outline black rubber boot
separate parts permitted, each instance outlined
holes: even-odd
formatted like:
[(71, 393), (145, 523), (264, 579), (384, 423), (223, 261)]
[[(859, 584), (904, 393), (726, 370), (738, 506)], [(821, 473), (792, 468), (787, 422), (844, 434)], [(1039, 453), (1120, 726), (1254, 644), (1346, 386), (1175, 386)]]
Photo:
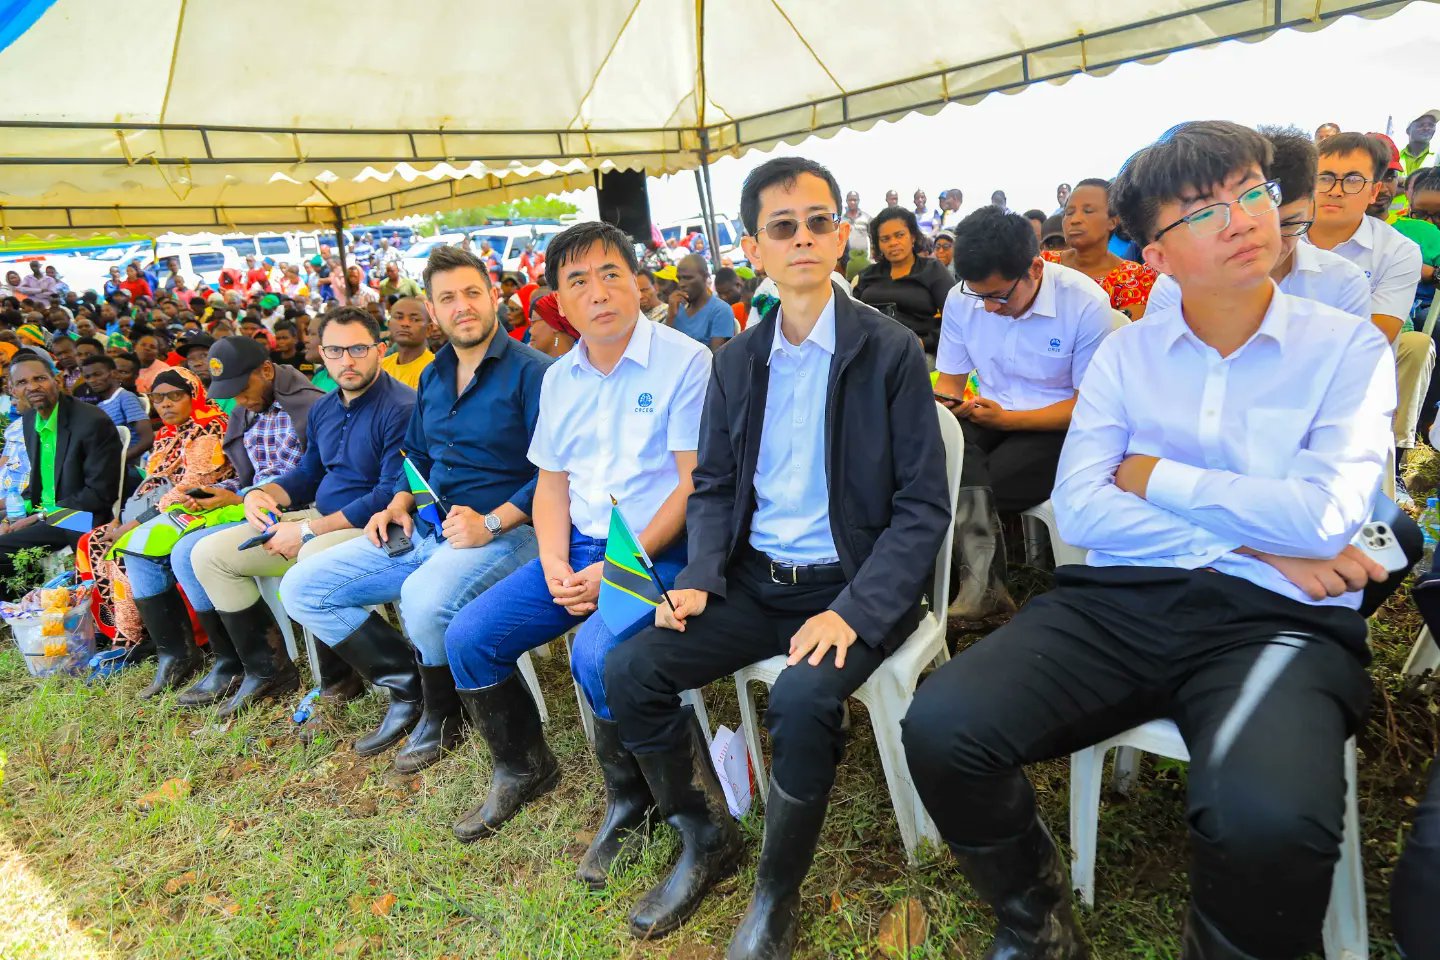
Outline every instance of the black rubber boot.
[(492, 759), (492, 777), (487, 797), (483, 803), (469, 811), (453, 827), (454, 835), (463, 842), (471, 842), (494, 834), (528, 802), (552, 789), (558, 782), (560, 774), (558, 763), (545, 741), (539, 713), (522, 677), (517, 671), (499, 683), (481, 689), (464, 689), (456, 691), (471, 722), (488, 744)]
[(150, 699), (170, 689), (181, 686), (199, 669), (203, 662), (203, 655), (195, 643), (187, 609), (177, 590), (172, 588), (156, 596), (133, 599), (136, 607), (157, 652), (157, 664), (154, 679), (139, 695), (141, 699)]
[(1018, 609), (1006, 586), (1006, 553), (1004, 533), (990, 487), (960, 487), (955, 510), (955, 529), (952, 551), (952, 577), (957, 585), (948, 612), (949, 616), (967, 620), (979, 620), (996, 614), (1013, 613)]
[(336, 656), (352, 666), (367, 683), (385, 688), (390, 694), (390, 704), (377, 729), (356, 741), (352, 749), (364, 757), (380, 753), (399, 741), (414, 727), (420, 716), (422, 707), (422, 691), (410, 644), (392, 625), (377, 613), (371, 612), (362, 625), (332, 648)]
[(1252, 955), (1235, 946), (1208, 921), (1192, 904), (1189, 909), (1185, 927), (1182, 956), (1182, 960), (1258, 960)]
[(243, 666), (217, 610), (196, 611), (196, 615), (209, 638), (209, 646), (214, 658), (209, 671), (202, 679), (180, 694), (176, 701), (183, 707), (201, 707), (210, 706), (229, 698), (240, 685), (243, 674)]
[(1073, 916), (1067, 875), (1052, 838), (1037, 817), (1019, 838), (1000, 844), (977, 848), (948, 845), (973, 888), (994, 909), (997, 920), (996, 937), (982, 960), (1088, 960), (1089, 950)]
[(690, 734), (687, 744), (664, 752), (635, 755), (663, 817), (679, 834), (683, 845), (675, 866), (666, 880), (643, 895), (629, 915), (630, 934), (641, 939), (656, 939), (677, 929), (698, 907), (711, 888), (738, 866), (743, 843), (729, 810), (694, 713), (688, 710)]
[(804, 802), (791, 797), (772, 779), (765, 807), (765, 831), (752, 900), (728, 947), (727, 960), (789, 960), (797, 940), (801, 885), (811, 866), (828, 805), (827, 801)]
[(316, 639), (313, 648), (319, 675), (319, 697), (311, 704), (309, 716), (299, 728), (296, 736), (302, 743), (309, 744), (324, 728), (325, 724), (339, 706), (359, 698), (365, 694), (365, 682), (352, 666), (336, 655), (329, 645)]
[(464, 739), (465, 715), (457, 694), (453, 675), (448, 665), (428, 666), (420, 663), (418, 650), (415, 657), (422, 687), (423, 709), (420, 719), (395, 757), (393, 769), (396, 773), (407, 774), (418, 771), (439, 762), (444, 754), (459, 745)]
[(606, 809), (602, 823), (579, 865), (577, 876), (593, 890), (604, 889), (612, 868), (638, 851), (650, 830), (655, 801), (636, 759), (621, 743), (618, 724), (598, 717), (594, 717), (595, 753), (602, 773), (606, 795)]
[(260, 598), (246, 610), (220, 613), (220, 617), (244, 667), (243, 679), (233, 695), (220, 706), (217, 717), (222, 720), (233, 717), (256, 703), (296, 691), (299, 686), (298, 672), (285, 647), (279, 626), (265, 600)]

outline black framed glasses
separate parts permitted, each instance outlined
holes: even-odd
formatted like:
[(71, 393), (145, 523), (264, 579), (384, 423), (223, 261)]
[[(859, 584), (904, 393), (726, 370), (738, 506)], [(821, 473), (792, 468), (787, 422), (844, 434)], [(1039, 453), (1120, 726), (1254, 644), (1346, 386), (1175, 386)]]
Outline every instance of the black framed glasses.
[[(760, 228), (772, 239), (782, 241), (794, 238), (798, 231), (801, 221), (792, 217), (781, 217), (770, 221)], [(838, 228), (841, 217), (835, 213), (815, 213), (805, 218), (803, 222), (810, 233), (817, 236), (834, 233)]]
[(1434, 210), (1424, 210), (1416, 209), (1412, 207), (1407, 214), (1412, 218), (1427, 221), (1440, 226), (1440, 209)]
[(1316, 179), (1317, 193), (1329, 193), (1338, 182), (1342, 185), (1342, 193), (1350, 195), (1357, 194), (1373, 181), (1358, 173), (1347, 174), (1342, 178), (1328, 172), (1318, 174)]
[(338, 346), (323, 346), (320, 348), (323, 358), (331, 360), (338, 360), (347, 354), (354, 359), (362, 359), (372, 350), (380, 345), (372, 342), (371, 344), (357, 344), (346, 347)]
[(1253, 218), (1273, 210), (1279, 206), (1281, 195), (1278, 181), (1271, 180), (1248, 189), (1234, 201), (1210, 204), (1174, 221), (1156, 233), (1152, 242), (1157, 242), (1168, 232), (1183, 224), (1189, 227), (1191, 232), (1200, 236), (1214, 235), (1224, 231), (1231, 223), (1232, 207), (1237, 205)]
[(986, 294), (975, 291), (970, 287), (968, 281), (961, 281), (961, 292), (965, 295), (980, 300), (994, 302), (1002, 304), (1007, 303), (1009, 299), (1014, 293), (1024, 276), (1023, 275), (1014, 281), (1004, 294)]
[(1287, 219), (1280, 222), (1280, 235), (1283, 237), (1298, 237), (1303, 236), (1307, 233), (1314, 223), (1313, 219)]

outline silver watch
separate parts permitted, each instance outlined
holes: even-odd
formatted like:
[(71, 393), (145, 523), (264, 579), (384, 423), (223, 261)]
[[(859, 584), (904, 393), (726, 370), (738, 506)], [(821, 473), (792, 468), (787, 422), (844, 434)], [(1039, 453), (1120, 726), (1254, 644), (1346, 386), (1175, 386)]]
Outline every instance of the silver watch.
[(483, 522), (485, 527), (492, 537), (499, 536), (503, 529), (503, 524), (499, 517), (493, 513), (489, 513), (483, 516)]
[(300, 523), (301, 544), (307, 543), (316, 536), (311, 527), (309, 520), (305, 520)]

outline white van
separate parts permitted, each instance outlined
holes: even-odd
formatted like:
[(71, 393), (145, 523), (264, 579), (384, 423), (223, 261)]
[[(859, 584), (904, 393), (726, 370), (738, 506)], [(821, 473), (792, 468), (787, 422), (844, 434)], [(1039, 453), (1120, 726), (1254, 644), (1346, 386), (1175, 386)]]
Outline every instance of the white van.
[(232, 246), (221, 243), (211, 243), (162, 248), (156, 260), (155, 269), (162, 286), (169, 275), (168, 260), (173, 257), (179, 260), (180, 273), (193, 290), (197, 280), (219, 290), (220, 272), (226, 268), (243, 270), (244, 264), (242, 257)]
[(483, 243), (488, 242), (501, 261), (503, 272), (515, 272), (519, 270), (520, 257), (532, 239), (538, 252), (543, 252), (553, 237), (563, 231), (564, 227), (556, 224), (521, 224), (507, 226), (501, 225), (479, 227), (469, 234), (472, 252), (479, 256)]
[[(729, 258), (738, 265), (748, 262), (740, 245), (740, 238), (744, 232), (743, 227), (738, 219), (727, 215), (718, 215), (715, 222), (719, 252), (720, 256)], [(682, 240), (690, 233), (705, 233), (705, 220), (698, 216), (660, 227), (661, 236), (666, 240)]]

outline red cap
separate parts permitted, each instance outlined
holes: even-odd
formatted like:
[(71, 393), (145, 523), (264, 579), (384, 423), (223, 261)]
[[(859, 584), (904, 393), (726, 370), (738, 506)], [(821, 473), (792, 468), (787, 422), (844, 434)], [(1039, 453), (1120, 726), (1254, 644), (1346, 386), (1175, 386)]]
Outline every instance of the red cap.
[(1384, 134), (1376, 132), (1370, 132), (1367, 136), (1377, 139), (1388, 148), (1390, 155), (1390, 160), (1387, 169), (1393, 171), (1403, 171), (1403, 167), (1400, 160), (1400, 152), (1392, 139), (1388, 136)]

